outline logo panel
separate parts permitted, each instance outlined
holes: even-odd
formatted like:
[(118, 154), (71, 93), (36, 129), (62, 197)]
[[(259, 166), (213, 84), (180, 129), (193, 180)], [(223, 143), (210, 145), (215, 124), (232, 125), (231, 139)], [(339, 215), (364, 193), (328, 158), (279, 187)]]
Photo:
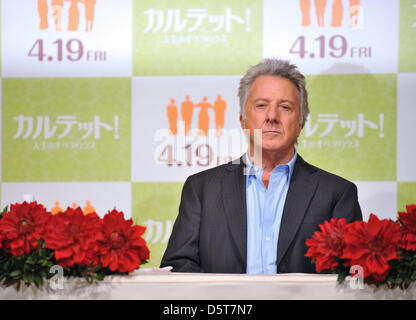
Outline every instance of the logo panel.
[(239, 77), (224, 76), (220, 77), (146, 77), (133, 79), (133, 124), (132, 133), (133, 137), (132, 172), (133, 181), (183, 181), (191, 174), (231, 161), (247, 150), (246, 141), (240, 128), (238, 100), (236, 94), (238, 86)]
[[(337, 73), (397, 73), (397, 42), (399, 1), (389, 1), (380, 6), (379, 1), (359, 0), (335, 0), (331, 1), (323, 0), (303, 0), (294, 2), (290, 7), (285, 0), (264, 0), (264, 23), (264, 56), (278, 56), (289, 60), (299, 66), (301, 71), (308, 74)], [(389, 23), (384, 19), (389, 16)]]
[(106, 78), (96, 79), (72, 78), (70, 79), (3, 79), (2, 122), (3, 159), (2, 163), (3, 181), (117, 181), (130, 180), (130, 78)]
[(131, 76), (131, 59), (125, 55), (131, 51), (131, 3), (127, 0), (112, 1), (92, 0), (31, 0), (23, 1), (3, 0), (2, 5), (3, 41), (4, 77), (57, 77), (80, 76)]
[(202, 0), (190, 1), (178, 1), (173, 5), (171, 1), (165, 0), (156, 2), (148, 0), (134, 0), (134, 57), (133, 74), (137, 76), (160, 75), (230, 75), (243, 74), (248, 65), (258, 62), (261, 58), (262, 52), (262, 1), (234, 0), (225, 2), (216, 0), (207, 2)]
[(396, 75), (321, 75), (317, 76), (309, 76), (307, 80), (311, 113), (299, 139), (299, 152), (310, 162), (324, 169), (342, 176), (354, 181), (396, 181), (396, 93), (397, 79)]

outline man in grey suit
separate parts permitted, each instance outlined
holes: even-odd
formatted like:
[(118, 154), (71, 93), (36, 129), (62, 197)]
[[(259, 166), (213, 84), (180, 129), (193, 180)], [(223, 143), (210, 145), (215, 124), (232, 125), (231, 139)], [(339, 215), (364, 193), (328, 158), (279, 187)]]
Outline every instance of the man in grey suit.
[(240, 82), (239, 94), (240, 102), (240, 123), (248, 137), (249, 151), (238, 160), (190, 176), (184, 184), (179, 212), (160, 266), (172, 266), (175, 272), (247, 273), (314, 273), (315, 268), (310, 259), (304, 256), (307, 250), (305, 243), (325, 220), (344, 217), (350, 222), (363, 219), (357, 196), (357, 188), (353, 183), (309, 164), (297, 153), (296, 144), (309, 112), (304, 76), (290, 62), (273, 59), (266, 59), (257, 65), (249, 69)]

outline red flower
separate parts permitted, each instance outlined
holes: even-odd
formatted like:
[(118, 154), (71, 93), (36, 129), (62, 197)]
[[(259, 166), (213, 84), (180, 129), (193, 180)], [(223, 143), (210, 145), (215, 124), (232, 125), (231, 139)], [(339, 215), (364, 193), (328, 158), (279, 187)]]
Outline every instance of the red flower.
[(41, 205), (40, 205), (35, 201), (30, 203), (24, 202), (21, 204), (17, 204), (11, 205), (9, 212), (4, 213), (2, 219), (0, 219), (0, 232), (3, 236), (3, 246), (5, 251), (17, 256), (30, 253), (34, 249), (38, 248), (38, 243), (40, 239), (44, 237), (46, 225), (51, 217), (51, 214)]
[(338, 266), (338, 263), (335, 258), (341, 256), (344, 245), (342, 239), (346, 224), (346, 219), (344, 218), (338, 219), (332, 218), (329, 222), (327, 221), (320, 225), (321, 232), (315, 231), (312, 238), (307, 240), (305, 244), (311, 247), (304, 256), (311, 257), (316, 264), (316, 270), (318, 273), (324, 270), (329, 270)]
[(44, 243), (46, 247), (55, 251), (55, 257), (59, 264), (64, 267), (71, 267), (75, 264), (82, 265), (87, 265), (91, 263), (97, 250), (97, 240), (100, 224), (100, 219), (96, 213), (91, 213), (85, 216), (79, 207), (75, 209), (68, 207), (65, 212), (61, 212), (51, 218), (51, 222), (48, 228), (48, 233)]
[(350, 265), (358, 265), (363, 268), (365, 280), (373, 279), (377, 281), (383, 281), (388, 274), (390, 266), (388, 262), (393, 259), (398, 259), (397, 249), (401, 238), (400, 228), (399, 224), (387, 219), (379, 220), (374, 214), (370, 214), (369, 222), (359, 221), (347, 225), (344, 236), (345, 248), (341, 258), (349, 260)]
[(145, 231), (146, 228), (138, 225), (133, 226), (133, 219), (125, 220), (122, 212), (118, 212), (117, 210), (113, 210), (105, 215), (102, 221), (101, 236), (99, 240), (99, 249), (100, 253), (99, 257), (99, 261), (102, 267), (109, 267), (111, 271), (132, 272), (140, 266), (142, 261), (149, 258), (149, 249), (147, 248), (145, 240), (141, 237)]
[(402, 247), (406, 250), (416, 250), (416, 205), (407, 205), (406, 208), (407, 212), (399, 212), (399, 220), (402, 225), (403, 235), (403, 242)]

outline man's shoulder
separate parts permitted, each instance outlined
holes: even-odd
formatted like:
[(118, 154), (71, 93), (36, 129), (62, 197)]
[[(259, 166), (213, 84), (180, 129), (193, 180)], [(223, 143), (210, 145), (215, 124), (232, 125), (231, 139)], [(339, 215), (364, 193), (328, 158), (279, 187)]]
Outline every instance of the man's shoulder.
[(240, 169), (242, 164), (240, 162), (241, 159), (236, 159), (227, 163), (216, 166), (193, 174), (188, 177), (188, 180), (202, 180), (211, 179), (215, 177), (220, 177), (224, 175), (225, 173), (229, 172), (233, 172), (234, 170), (238, 170)]

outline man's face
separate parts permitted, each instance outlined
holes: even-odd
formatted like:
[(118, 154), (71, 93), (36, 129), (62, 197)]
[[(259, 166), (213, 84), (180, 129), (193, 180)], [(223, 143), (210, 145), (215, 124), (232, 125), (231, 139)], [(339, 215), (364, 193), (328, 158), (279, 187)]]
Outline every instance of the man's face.
[[(295, 85), (289, 80), (275, 76), (260, 76), (252, 83), (247, 100), (245, 111), (245, 120), (240, 116), (241, 125), (243, 129), (250, 129), (250, 146), (252, 151), (254, 147), (261, 147), (263, 151), (279, 152), (283, 155), (290, 154), (293, 150), (294, 146), (302, 128), (300, 122), (300, 108), (299, 93)], [(261, 129), (261, 133), (262, 143), (255, 138), (253, 129)]]

